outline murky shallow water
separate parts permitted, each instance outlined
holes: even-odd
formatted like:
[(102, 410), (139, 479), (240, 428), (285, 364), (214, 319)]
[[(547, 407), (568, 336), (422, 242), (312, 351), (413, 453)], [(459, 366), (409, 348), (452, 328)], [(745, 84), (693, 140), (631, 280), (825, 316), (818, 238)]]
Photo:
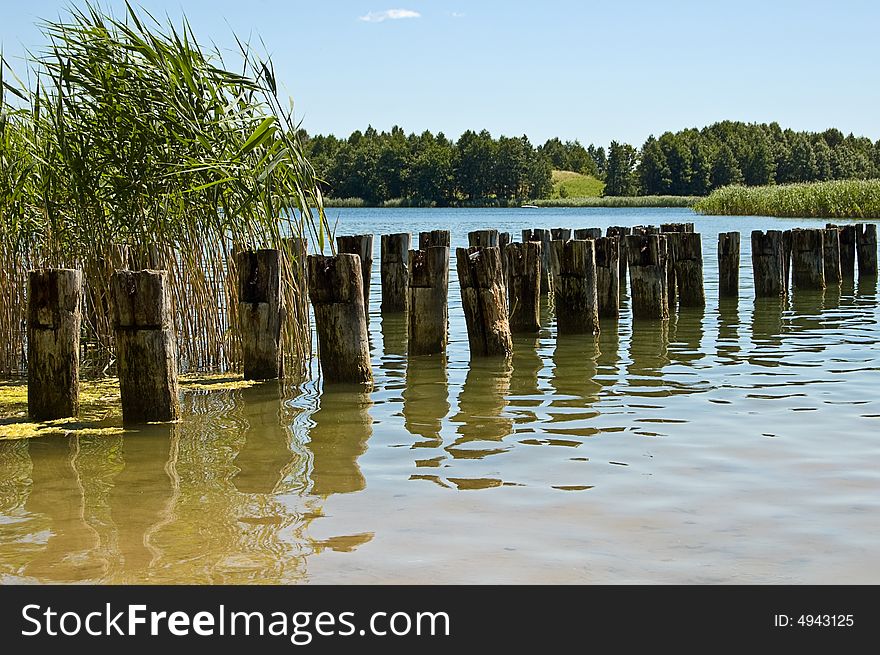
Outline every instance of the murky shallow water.
[[(454, 245), (464, 245), (468, 230), (492, 226), (518, 234), (521, 227), (578, 227), (695, 221), (703, 237), (708, 306), (705, 311), (682, 311), (667, 324), (639, 323), (634, 332), (627, 306), (618, 324), (603, 322), (601, 336), (558, 340), (546, 307), (546, 327), (537, 338), (516, 338), (512, 362), (470, 362), (454, 264), (450, 289), (450, 347), (446, 358), (407, 358), (404, 319), (379, 315), (377, 235), (370, 329), (377, 390), (368, 394), (275, 383), (220, 393), (185, 393), (185, 421), (118, 436), (53, 438), (0, 443), (0, 582), (205, 582), (258, 583), (325, 582), (604, 582), (761, 582), (880, 583), (880, 524), (880, 358), (876, 281), (775, 301), (753, 301), (748, 236), (750, 230), (818, 223), (757, 218), (701, 218), (685, 210), (547, 210), (330, 210), (340, 217), (340, 233), (412, 231), (442, 227), (452, 229)], [(715, 235), (734, 228), (744, 233), (740, 302), (718, 305)]]

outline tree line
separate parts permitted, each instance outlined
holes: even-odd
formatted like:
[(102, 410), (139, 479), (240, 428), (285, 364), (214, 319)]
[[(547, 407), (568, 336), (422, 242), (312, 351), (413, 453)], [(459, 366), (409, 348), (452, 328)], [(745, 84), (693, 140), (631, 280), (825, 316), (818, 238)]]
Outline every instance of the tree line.
[(335, 198), (359, 198), (372, 205), (395, 200), (411, 204), (504, 204), (549, 196), (552, 189), (551, 170), (570, 170), (604, 180), (606, 196), (671, 195), (705, 195), (719, 187), (740, 183), (747, 186), (831, 180), (880, 178), (880, 143), (832, 128), (821, 132), (798, 132), (780, 127), (777, 123), (759, 124), (725, 121), (700, 129), (687, 129), (649, 137), (640, 148), (613, 140), (608, 148), (552, 138), (535, 148), (526, 136), (494, 138), (487, 130), (464, 132), (456, 142), (439, 133), (406, 134), (397, 126), (387, 133), (370, 128), (352, 133), (347, 139), (300, 132), (305, 151), (320, 177), (325, 195)]

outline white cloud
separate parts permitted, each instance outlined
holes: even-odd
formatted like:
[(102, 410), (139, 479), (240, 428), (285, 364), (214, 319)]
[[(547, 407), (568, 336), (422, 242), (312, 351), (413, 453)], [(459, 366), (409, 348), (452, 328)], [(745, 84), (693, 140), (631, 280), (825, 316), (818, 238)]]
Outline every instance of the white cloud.
[(461, 18), (465, 16), (465, 14), (461, 12), (451, 12), (450, 16), (454, 18)]
[(382, 22), (386, 20), (394, 20), (412, 18), (419, 18), (422, 16), (419, 12), (407, 9), (390, 9), (385, 11), (375, 12), (370, 12), (363, 16), (359, 16), (359, 20), (366, 22)]

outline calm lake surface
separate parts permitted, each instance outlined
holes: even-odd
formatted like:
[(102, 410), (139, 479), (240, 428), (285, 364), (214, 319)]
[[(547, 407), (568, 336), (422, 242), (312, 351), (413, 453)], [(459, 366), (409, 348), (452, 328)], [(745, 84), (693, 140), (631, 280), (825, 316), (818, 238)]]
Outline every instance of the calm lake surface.
[[(427, 583), (880, 583), (880, 358), (876, 280), (794, 296), (786, 301), (754, 301), (748, 235), (751, 230), (822, 225), (821, 221), (697, 216), (684, 209), (329, 209), (340, 234), (376, 233), (370, 323), (375, 392), (321, 391), (319, 384), (265, 384), (235, 391), (184, 394), (185, 421), (117, 435), (0, 442), (0, 582)], [(407, 358), (405, 318), (380, 315), (379, 234), (442, 228), (452, 230), (454, 246), (466, 245), (468, 230), (492, 227), (518, 234), (523, 227), (597, 227), (693, 221), (703, 236), (707, 308), (680, 311), (667, 323), (639, 323), (634, 331), (626, 298), (620, 323), (603, 322), (601, 336), (557, 339), (551, 311), (544, 307), (545, 327), (537, 337), (517, 337), (512, 361), (470, 361), (453, 259), (450, 287), (450, 343), (447, 357)], [(731, 230), (743, 232), (740, 301), (718, 305), (716, 233)]]

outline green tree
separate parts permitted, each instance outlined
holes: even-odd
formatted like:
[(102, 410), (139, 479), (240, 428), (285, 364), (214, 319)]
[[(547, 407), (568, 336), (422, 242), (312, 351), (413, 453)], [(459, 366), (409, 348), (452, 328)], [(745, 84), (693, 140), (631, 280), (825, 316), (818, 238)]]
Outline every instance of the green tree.
[(737, 160), (730, 146), (725, 143), (719, 148), (714, 161), (711, 177), (712, 186), (716, 188), (729, 185), (740, 184), (743, 182), (743, 176), (738, 164)]
[(637, 151), (632, 146), (612, 141), (609, 147), (606, 168), (606, 174), (604, 196), (632, 196), (637, 194), (638, 184), (636, 173), (636, 168), (638, 161)]
[(651, 135), (643, 146), (638, 169), (638, 175), (642, 195), (661, 195), (668, 194), (672, 182), (671, 177), (671, 172), (667, 163), (665, 154), (655, 138)]

